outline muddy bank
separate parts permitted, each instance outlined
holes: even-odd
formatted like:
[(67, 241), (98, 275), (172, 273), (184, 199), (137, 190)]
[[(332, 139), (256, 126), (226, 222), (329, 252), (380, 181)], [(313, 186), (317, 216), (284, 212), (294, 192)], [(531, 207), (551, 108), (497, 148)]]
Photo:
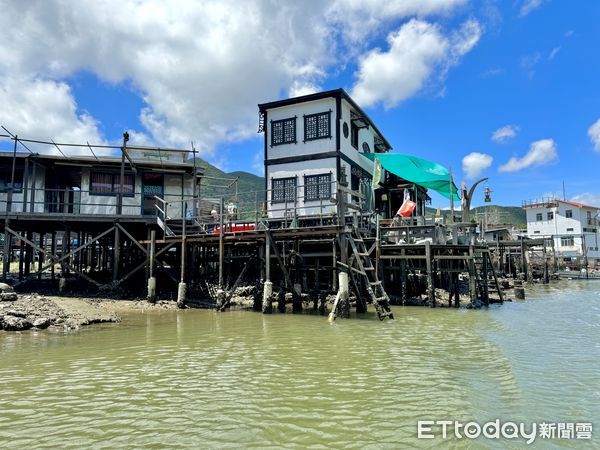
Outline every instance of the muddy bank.
[(0, 301), (0, 330), (11, 331), (20, 331), (30, 329), (43, 329), (51, 327), (67, 331), (74, 330), (90, 324), (112, 322), (121, 322), (121, 314), (134, 311), (141, 312), (151, 310), (174, 309), (176, 306), (174, 302), (159, 302), (155, 304), (150, 304), (143, 300), (131, 300), (93, 299), (73, 297), (47, 296), (35, 294), (4, 296), (6, 300)]

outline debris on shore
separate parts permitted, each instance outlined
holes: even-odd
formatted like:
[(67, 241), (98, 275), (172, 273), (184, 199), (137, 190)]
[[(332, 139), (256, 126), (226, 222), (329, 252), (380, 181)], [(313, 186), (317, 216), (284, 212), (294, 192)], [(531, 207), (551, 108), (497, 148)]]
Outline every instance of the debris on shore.
[(97, 305), (93, 302), (78, 298), (50, 298), (35, 294), (17, 296), (10, 286), (0, 283), (0, 330), (11, 331), (21, 331), (33, 328), (38, 329), (44, 329), (50, 327), (59, 327), (66, 331), (78, 329), (82, 326), (96, 323), (113, 322), (120, 322), (121, 318), (118, 314)]

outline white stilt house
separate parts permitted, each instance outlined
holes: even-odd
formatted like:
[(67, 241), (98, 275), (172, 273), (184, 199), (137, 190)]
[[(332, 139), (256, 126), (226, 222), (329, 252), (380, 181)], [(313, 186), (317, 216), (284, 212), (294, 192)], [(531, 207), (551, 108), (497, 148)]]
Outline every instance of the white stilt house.
[(342, 88), (329, 91), (261, 104), (259, 108), (260, 119), (259, 132), (264, 132), (264, 156), (268, 214), (270, 218), (280, 218), (286, 215), (308, 216), (334, 213), (335, 205), (330, 201), (339, 180), (344, 179), (352, 190), (363, 192), (367, 197), (371, 196), (372, 186), (373, 163), (360, 152), (389, 152), (391, 146), (376, 126), (366, 114)]

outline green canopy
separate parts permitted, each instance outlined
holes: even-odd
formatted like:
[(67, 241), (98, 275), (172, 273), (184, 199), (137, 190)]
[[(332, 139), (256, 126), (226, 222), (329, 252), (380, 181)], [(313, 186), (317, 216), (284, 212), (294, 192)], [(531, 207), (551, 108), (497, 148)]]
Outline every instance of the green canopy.
[(364, 153), (360, 153), (374, 162), (377, 157), (384, 169), (411, 183), (433, 190), (450, 199), (450, 189), (452, 189), (453, 199), (459, 202), (458, 190), (451, 178), (449, 170), (440, 164), (411, 155), (395, 153), (394, 154)]

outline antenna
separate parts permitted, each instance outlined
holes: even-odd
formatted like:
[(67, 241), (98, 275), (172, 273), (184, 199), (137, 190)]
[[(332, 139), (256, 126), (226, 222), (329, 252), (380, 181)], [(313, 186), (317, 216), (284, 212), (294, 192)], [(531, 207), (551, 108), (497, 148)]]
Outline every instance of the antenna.
[(563, 200), (567, 201), (566, 200), (566, 198), (565, 183), (563, 179), (562, 183), (563, 191)]

